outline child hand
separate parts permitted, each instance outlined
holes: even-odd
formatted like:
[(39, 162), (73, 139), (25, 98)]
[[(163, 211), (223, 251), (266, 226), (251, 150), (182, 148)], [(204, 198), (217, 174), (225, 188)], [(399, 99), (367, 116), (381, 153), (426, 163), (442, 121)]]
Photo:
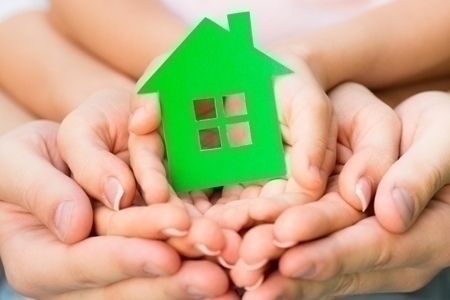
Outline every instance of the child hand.
[[(288, 208), (277, 217), (273, 225), (260, 225), (249, 230), (244, 237), (240, 250), (241, 260), (232, 272), (233, 279), (239, 282), (240, 286), (254, 286), (261, 277), (269, 260), (277, 259), (284, 251), (283, 249), (291, 247), (300, 242), (304, 242), (324, 236), (353, 224), (365, 216), (344, 200), (342, 189), (346, 187), (342, 177), (357, 179), (361, 174), (369, 174), (373, 181), (374, 188), (369, 188), (368, 201), (383, 175), (394, 162), (398, 154), (400, 123), (394, 112), (374, 96), (366, 89), (356, 84), (343, 84), (334, 90), (330, 94), (338, 119), (339, 126), (338, 139), (338, 163), (335, 172), (340, 175), (329, 178), (328, 193), (316, 202), (311, 201)], [(271, 207), (264, 202), (254, 201), (250, 211), (264, 212), (264, 207)], [(280, 198), (282, 203), (286, 197), (299, 198), (303, 196), (293, 194), (274, 197), (272, 207), (278, 205), (276, 200)], [(266, 209), (266, 214), (270, 214), (272, 210)]]
[[(339, 180), (339, 190), (343, 198), (359, 210), (366, 210), (383, 175), (394, 162), (398, 156), (398, 149), (400, 130), (400, 123), (394, 112), (371, 94), (368, 90), (356, 84), (347, 83), (340, 86), (330, 92), (330, 97), (337, 115), (338, 123), (338, 154), (335, 172), (340, 173)], [(309, 203), (316, 199), (309, 194), (304, 192), (289, 175), (287, 180), (273, 180), (261, 185), (237, 186), (224, 188), (222, 197), (205, 215), (219, 222), (223, 227), (237, 230), (250, 227), (257, 222), (266, 222), (273, 223), (282, 212), (292, 206)], [(287, 157), (294, 155), (290, 147), (286, 146)], [(286, 235), (295, 233), (284, 228), (280, 231)], [(280, 242), (285, 244), (287, 236), (279, 236)], [(293, 195), (278, 197), (284, 194)], [(293, 211), (291, 217), (296, 218)]]
[[(448, 163), (445, 159), (449, 142), (445, 137), (437, 137), (436, 133), (449, 126), (447, 119), (449, 94), (439, 92), (427, 92), (412, 97), (400, 105), (396, 110), (403, 124), (400, 159), (391, 166), (379, 183), (375, 204), (375, 216), (316, 242), (305, 243), (288, 250), (282, 257), (279, 264), (280, 274), (308, 279), (328, 280), (323, 284), (314, 283), (310, 285), (296, 280), (298, 288), (292, 289), (303, 292), (307, 289), (316, 290), (311, 299), (319, 297), (317, 293), (329, 293), (330, 285), (337, 289), (336, 295), (375, 291), (404, 291), (404, 275), (406, 271), (422, 286), (441, 269), (447, 265), (441, 259), (433, 257), (445, 252), (441, 249), (443, 237), (433, 237), (432, 243), (426, 243), (427, 247), (416, 249), (417, 244), (411, 240), (423, 240), (430, 228), (444, 228), (439, 216), (446, 216), (442, 211), (448, 203), (448, 192), (445, 187), (433, 198), (439, 201), (428, 202), (437, 189), (447, 184)], [(411, 217), (407, 222), (401, 215), (405, 210), (397, 210), (396, 203), (391, 195), (391, 191), (399, 187), (414, 195), (414, 209), (410, 209)], [(345, 291), (338, 288), (347, 282), (351, 282), (356, 275), (360, 284), (354, 284)], [(380, 262), (385, 257), (399, 257), (401, 262), (390, 260), (382, 263), (382, 270), (378, 272)], [(280, 275), (275, 274), (270, 287), (276, 282), (282, 284)], [(298, 212), (293, 211), (290, 220), (299, 219)], [(390, 233), (386, 229), (399, 233), (409, 228), (409, 231), (401, 235)], [(284, 234), (285, 227), (279, 226), (278, 235)], [(425, 263), (417, 266), (418, 257)], [(291, 222), (285, 223), (294, 226), (302, 225)], [(415, 170), (421, 170), (421, 176), (417, 176)], [(424, 180), (422, 174), (432, 174)], [(284, 281), (291, 286), (296, 281)], [(339, 242), (340, 246), (336, 247), (330, 244)], [(340, 241), (348, 241), (344, 248)], [(325, 254), (329, 249), (333, 249), (332, 253)], [(365, 253), (360, 258), (356, 253)], [(402, 256), (394, 253), (409, 253)], [(429, 250), (430, 245), (438, 249)], [(365, 274), (347, 275), (360, 272)], [(371, 249), (363, 249), (369, 245)], [(415, 290), (417, 286), (407, 290)], [(414, 250), (408, 245), (414, 245)], [(337, 247), (342, 251), (336, 252)], [(242, 244), (246, 244), (245, 237)]]
[[(229, 230), (221, 229), (217, 224), (210, 220), (197, 215), (187, 215), (186, 209), (175, 204), (175, 206), (170, 199), (169, 203), (159, 203), (148, 206), (132, 206), (121, 210), (117, 212), (109, 209), (102, 205), (97, 205), (94, 209), (94, 228), (96, 233), (100, 235), (122, 236), (156, 240), (164, 240), (182, 255), (189, 258), (198, 258), (206, 256), (217, 258), (219, 262), (225, 266), (236, 263), (238, 256), (238, 250), (241, 238), (236, 232)], [(174, 219), (186, 220), (189, 221), (185, 230), (170, 227)]]
[[(293, 147), (292, 163), (293, 175), (301, 191), (316, 199), (322, 195), (326, 183), (326, 179), (332, 170), (335, 158), (336, 128), (332, 107), (327, 97), (305, 64), (294, 59), (292, 65), (297, 73), (285, 76), (276, 80), (275, 91), (279, 107), (279, 119), (282, 126), (283, 137), (286, 143)], [(131, 104), (133, 114), (130, 124), (130, 131), (141, 141), (145, 135), (154, 135), (161, 122), (161, 115), (157, 94), (147, 94), (143, 96), (139, 96), (134, 98)], [(143, 163), (135, 165), (143, 171), (135, 170), (135, 174), (144, 174), (153, 170), (159, 171), (160, 165), (153, 167), (150, 162), (146, 172), (142, 166), (147, 164)], [(151, 73), (155, 71), (163, 59), (154, 60), (143, 78), (148, 78)], [(144, 176), (136, 175), (139, 183), (146, 181)], [(313, 134), (310, 129), (314, 128)], [(144, 158), (135, 158), (136, 160)]]

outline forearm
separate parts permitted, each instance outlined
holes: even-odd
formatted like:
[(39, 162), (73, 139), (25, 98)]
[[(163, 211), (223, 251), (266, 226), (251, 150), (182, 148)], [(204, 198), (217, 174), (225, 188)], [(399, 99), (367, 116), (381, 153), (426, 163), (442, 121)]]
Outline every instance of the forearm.
[(6, 95), (0, 90), (0, 135), (1, 135), (12, 129), (21, 125), (29, 121), (34, 120), (35, 117), (33, 115), (26, 111), (15, 103)]
[(173, 48), (186, 31), (186, 26), (155, 0), (117, 0), (113, 1), (109, 0), (52, 0), (52, 16), (55, 21), (65, 33), (111, 65), (123, 72), (137, 79), (141, 76), (149, 63), (157, 56)]
[(132, 82), (127, 78), (106, 66), (81, 50), (68, 41), (55, 30), (48, 21), (47, 14), (42, 12), (27, 12), (14, 17), (0, 24), (0, 45), (8, 45), (0, 50), (0, 83), (9, 94), (38, 116), (55, 120), (59, 120), (85, 100), (89, 94), (98, 89), (111, 87), (132, 88)]
[(306, 59), (315, 73), (324, 88), (328, 89), (344, 81), (355, 81), (371, 88), (381, 88), (408, 83), (450, 74), (450, 2), (446, 0), (433, 0), (429, 1), (415, 0), (399, 0), (347, 22), (318, 31), (308, 36), (290, 42), (290, 49), (295, 53)]

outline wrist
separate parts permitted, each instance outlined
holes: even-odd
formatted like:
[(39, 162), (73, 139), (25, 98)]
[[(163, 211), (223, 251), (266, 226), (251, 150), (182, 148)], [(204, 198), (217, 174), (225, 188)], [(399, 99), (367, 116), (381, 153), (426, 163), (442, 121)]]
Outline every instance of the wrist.
[(293, 41), (289, 41), (279, 47), (277, 52), (282, 58), (286, 60), (287, 65), (294, 66), (302, 65), (311, 71), (312, 74), (317, 82), (324, 91), (327, 91), (343, 81), (341, 78), (343, 74), (339, 74), (340, 69), (335, 60), (331, 58), (327, 49), (328, 47), (324, 48), (320, 43), (316, 43), (314, 39), (306, 38), (301, 41), (297, 40)]

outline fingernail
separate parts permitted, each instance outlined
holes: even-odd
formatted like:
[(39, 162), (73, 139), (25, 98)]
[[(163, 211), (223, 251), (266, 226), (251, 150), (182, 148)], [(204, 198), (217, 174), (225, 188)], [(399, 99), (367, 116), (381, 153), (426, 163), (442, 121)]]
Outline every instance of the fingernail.
[(320, 171), (318, 167), (314, 166), (310, 166), (309, 171), (312, 176), (316, 181), (320, 182), (322, 181)]
[(150, 263), (148, 263), (144, 265), (143, 269), (145, 273), (152, 277), (162, 276), (166, 276), (170, 274), (165, 271), (164, 271)]
[(192, 286), (188, 286), (186, 291), (190, 296), (195, 298), (202, 299), (207, 298), (213, 296), (208, 294), (201, 290), (196, 287)]
[(356, 187), (355, 192), (361, 203), (362, 211), (364, 212), (368, 207), (371, 200), (371, 196), (372, 184), (370, 179), (366, 177), (361, 177), (356, 185)]
[(70, 228), (72, 215), (74, 206), (74, 202), (71, 200), (67, 200), (60, 203), (59, 203), (56, 209), (54, 217), (54, 221), (56, 229), (57, 229), (60, 240), (64, 241), (67, 235)]
[(260, 276), (262, 277), (254, 284), (255, 285), (249, 286), (244, 287), (246, 291), (251, 291), (255, 290), (259, 287), (260, 287), (264, 280), (264, 276)]
[(220, 265), (221, 265), (225, 268), (230, 269), (230, 270), (234, 268), (234, 265), (230, 264), (227, 262), (226, 262), (224, 258), (220, 256), (218, 256), (217, 259)]
[(105, 182), (104, 185), (104, 193), (105, 197), (115, 211), (119, 211), (120, 207), (120, 202), (122, 197), (124, 193), (124, 190), (121, 184), (116, 178), (112, 177), (108, 177)]
[(131, 117), (129, 126), (132, 127), (138, 126), (142, 121), (145, 117), (146, 114), (145, 107), (141, 107), (134, 111)]
[(404, 222), (406, 226), (410, 226), (409, 225), (413, 217), (414, 211), (415, 211), (414, 207), (414, 203), (412, 198), (409, 193), (405, 190), (400, 188), (395, 188), (392, 192), (392, 197), (398, 213), (399, 213)]
[(217, 250), (215, 251), (210, 249), (205, 245), (201, 244), (197, 243), (199, 244), (195, 244), (195, 247), (198, 251), (207, 256), (216, 256), (220, 254), (221, 252), (221, 250)]
[(280, 242), (277, 240), (273, 240), (273, 244), (277, 247), (283, 249), (289, 248), (297, 244), (298, 243), (294, 241)]
[(167, 228), (163, 230), (162, 229), (163, 234), (164, 234), (169, 237), (183, 237), (187, 235), (188, 233), (188, 231), (184, 231), (173, 228)]
[(317, 268), (316, 269), (316, 265), (313, 264), (308, 266), (307, 267), (302, 269), (298, 272), (296, 273), (292, 276), (293, 278), (304, 279), (308, 279), (312, 277), (316, 272)]
[(257, 270), (261, 268), (268, 263), (269, 260), (267, 259), (265, 259), (257, 263), (253, 264), (249, 264), (242, 260), (242, 263), (244, 267), (247, 271), (252, 271)]

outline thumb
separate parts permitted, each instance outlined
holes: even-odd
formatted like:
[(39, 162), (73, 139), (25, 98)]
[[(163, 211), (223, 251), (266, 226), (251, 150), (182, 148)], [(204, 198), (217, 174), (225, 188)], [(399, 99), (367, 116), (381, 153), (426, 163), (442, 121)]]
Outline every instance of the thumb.
[[(157, 93), (150, 93), (141, 95), (136, 93), (131, 97), (130, 106), (130, 110), (132, 114), (130, 118), (129, 127), (130, 132), (139, 135), (144, 135), (156, 130), (157, 130), (161, 122), (161, 109)], [(168, 56), (165, 54), (154, 59), (146, 69), (143, 76), (141, 77), (136, 85), (136, 91), (138, 91), (156, 71), (162, 64)]]
[(330, 92), (330, 98), (334, 106), (339, 123), (338, 138), (339, 144), (337, 161), (344, 166), (339, 176), (339, 190), (342, 197), (355, 208), (361, 211), (366, 210), (382, 177), (398, 157), (401, 128), (400, 121), (394, 111), (377, 98), (367, 89), (359, 84), (347, 83), (341, 85)]
[(91, 196), (100, 201), (108, 207), (116, 210), (131, 205), (135, 197), (136, 185), (135, 180), (128, 164), (129, 159), (128, 144), (128, 134), (127, 127), (129, 112), (128, 102), (129, 92), (114, 90), (105, 90), (93, 94), (89, 100), (65, 118), (61, 125), (58, 137), (58, 145), (62, 156), (70, 168), (77, 183)]
[(445, 128), (450, 128), (450, 121), (448, 117), (450, 110), (450, 98), (448, 94), (439, 92), (426, 92), (412, 97), (399, 106), (397, 110), (403, 124), (401, 151), (402, 156), (389, 170), (380, 183), (375, 200), (375, 213), (381, 225), (392, 232), (400, 233), (406, 231), (412, 226), (432, 197), (439, 189), (450, 181), (450, 159), (448, 155), (450, 151), (450, 137), (446, 134), (438, 134)]
[[(58, 124), (46, 121), (37, 121), (23, 126), (2, 137), (0, 144), (0, 164), (3, 168), (0, 178), (0, 199), (20, 206), (34, 215), (62, 241), (69, 244), (77, 242), (87, 237), (91, 231), (92, 223), (92, 210), (89, 198), (79, 186), (69, 177), (65, 174), (68, 170), (55, 148)], [(11, 155), (16, 157), (19, 159), (11, 159)]]

